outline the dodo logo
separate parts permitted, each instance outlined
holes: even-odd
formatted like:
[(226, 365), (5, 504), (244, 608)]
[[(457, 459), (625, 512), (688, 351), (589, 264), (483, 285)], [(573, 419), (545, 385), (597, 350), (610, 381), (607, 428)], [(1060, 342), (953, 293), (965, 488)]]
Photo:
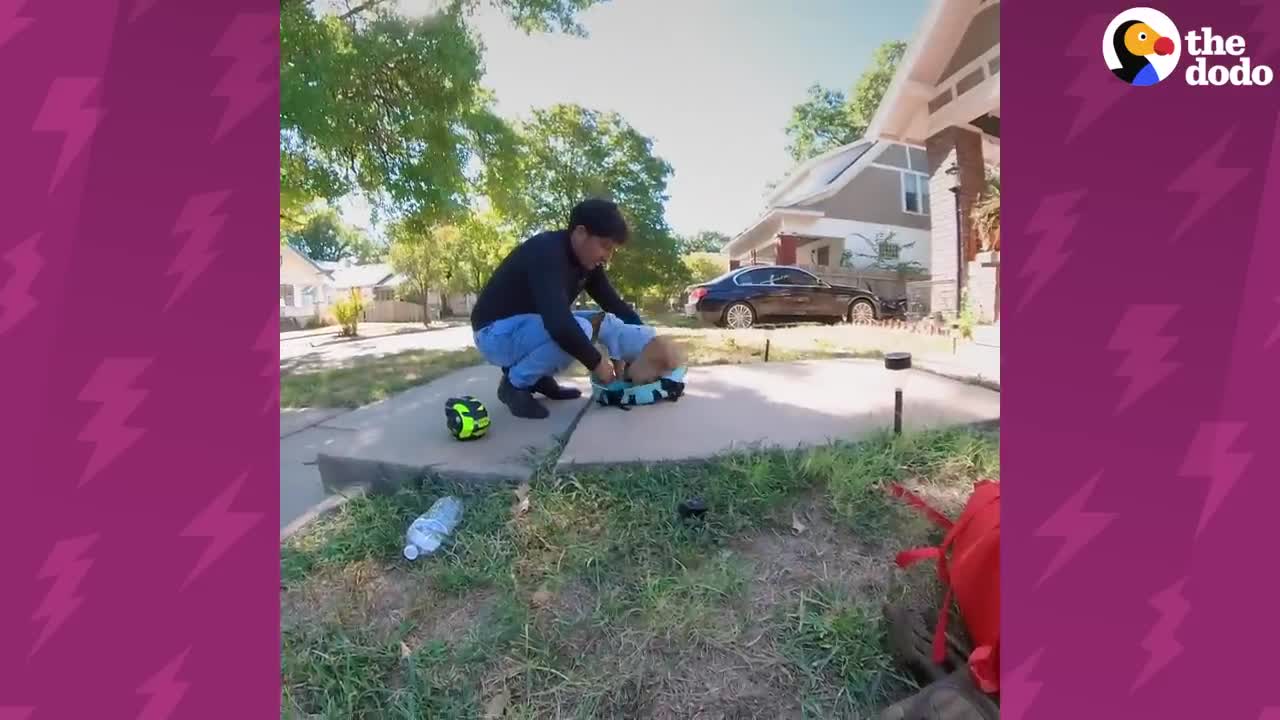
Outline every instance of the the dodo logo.
[(1241, 35), (1222, 36), (1209, 26), (1190, 31), (1183, 38), (1170, 18), (1158, 10), (1143, 7), (1129, 9), (1116, 16), (1107, 27), (1103, 40), (1103, 56), (1108, 66), (1118, 78), (1134, 86), (1152, 86), (1169, 78), (1177, 69), (1184, 46), (1194, 62), (1188, 65), (1185, 72), (1186, 84), (1193, 86), (1267, 86), (1274, 78), (1273, 70), (1267, 65), (1253, 63), (1246, 53), (1245, 39)]
[(1108, 66), (1117, 77), (1132, 85), (1139, 86), (1155, 85), (1169, 77), (1176, 69), (1181, 56), (1181, 45), (1177, 28), (1165, 14), (1149, 8), (1134, 8), (1125, 11), (1114, 18), (1108, 27), (1103, 42), (1103, 55)]

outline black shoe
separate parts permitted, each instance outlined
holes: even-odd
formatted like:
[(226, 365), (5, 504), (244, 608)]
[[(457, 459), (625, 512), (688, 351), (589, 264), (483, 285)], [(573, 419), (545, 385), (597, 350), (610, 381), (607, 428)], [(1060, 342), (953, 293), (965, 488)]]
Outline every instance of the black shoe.
[(498, 397), (516, 417), (531, 419), (543, 419), (549, 417), (549, 410), (535, 399), (529, 390), (522, 390), (513, 386), (508, 377), (504, 374), (498, 390)]
[(579, 389), (559, 385), (553, 377), (548, 376), (544, 376), (537, 381), (531, 388), (532, 392), (539, 393), (552, 400), (571, 400), (581, 397), (582, 393)]

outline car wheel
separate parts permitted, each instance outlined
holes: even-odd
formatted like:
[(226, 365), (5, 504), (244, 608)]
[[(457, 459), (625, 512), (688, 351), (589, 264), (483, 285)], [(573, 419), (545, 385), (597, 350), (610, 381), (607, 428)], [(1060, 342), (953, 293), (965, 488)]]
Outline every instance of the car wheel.
[(848, 317), (850, 322), (869, 322), (875, 320), (875, 311), (871, 302), (864, 299), (860, 299), (851, 303), (849, 307)]
[(748, 304), (741, 302), (736, 302), (726, 307), (724, 315), (724, 323), (727, 328), (734, 329), (746, 329), (753, 326), (756, 319), (756, 315), (754, 309)]

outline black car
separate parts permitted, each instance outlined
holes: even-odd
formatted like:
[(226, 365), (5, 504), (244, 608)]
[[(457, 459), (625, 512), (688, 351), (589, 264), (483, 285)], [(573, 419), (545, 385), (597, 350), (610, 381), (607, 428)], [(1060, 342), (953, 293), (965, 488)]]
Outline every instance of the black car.
[(822, 321), (826, 322), (863, 321), (900, 316), (906, 300), (885, 301), (868, 290), (831, 284), (800, 268), (776, 265), (756, 265), (735, 269), (711, 281), (690, 287), (685, 309), (687, 315), (696, 317), (702, 322), (735, 329), (747, 328), (762, 322)]

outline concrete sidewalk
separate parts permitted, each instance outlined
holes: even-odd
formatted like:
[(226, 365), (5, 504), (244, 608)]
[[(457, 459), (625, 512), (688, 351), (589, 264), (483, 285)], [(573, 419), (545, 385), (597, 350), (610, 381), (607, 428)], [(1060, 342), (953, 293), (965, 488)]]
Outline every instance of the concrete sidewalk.
[[(281, 413), (281, 529), (298, 526), (340, 495), (393, 488), (428, 471), (475, 482), (519, 482), (533, 475), (535, 464), (565, 444), (558, 461), (560, 467), (705, 458), (753, 445), (790, 447), (821, 444), (833, 439), (853, 440), (893, 427), (893, 380), (881, 361), (851, 359), (697, 367), (689, 370), (686, 394), (681, 400), (623, 410), (588, 403), (586, 380), (575, 381), (585, 395), (576, 401), (546, 402), (553, 415), (545, 420), (516, 419), (495, 397), (499, 371), (488, 367), (462, 369), (418, 388), (352, 412), (324, 410)], [(909, 430), (992, 421), (999, 419), (999, 393), (921, 371), (911, 371), (905, 393), (904, 425)], [(472, 394), (487, 405), (493, 422), (486, 438), (459, 443), (447, 434), (444, 412), (447, 397)]]
[[(559, 467), (621, 463), (700, 459), (753, 446), (793, 447), (819, 445), (832, 440), (856, 440), (893, 427), (894, 379), (883, 368), (883, 361), (850, 359), (703, 367), (690, 369), (685, 396), (675, 403), (665, 402), (626, 411), (594, 405), (586, 412), (560, 458)], [(918, 371), (910, 371), (904, 398), (904, 429), (917, 430), (990, 421), (999, 419), (999, 393)]]

